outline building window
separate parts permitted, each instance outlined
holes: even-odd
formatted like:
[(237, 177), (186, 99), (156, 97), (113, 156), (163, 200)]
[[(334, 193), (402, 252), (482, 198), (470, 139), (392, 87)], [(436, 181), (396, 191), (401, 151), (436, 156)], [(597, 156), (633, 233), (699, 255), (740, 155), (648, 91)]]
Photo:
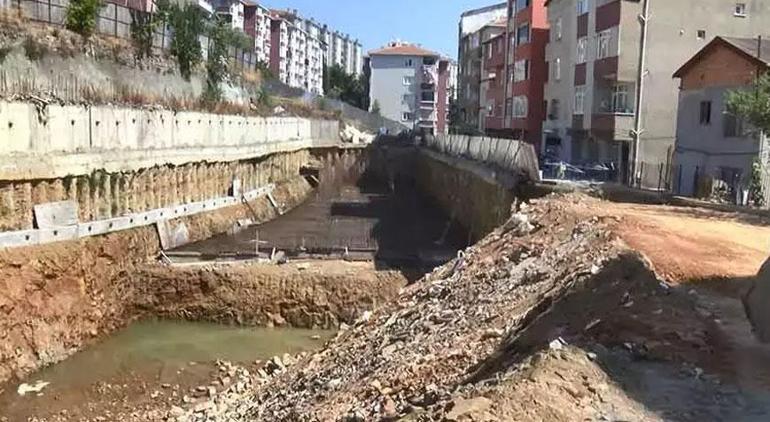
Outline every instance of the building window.
[(484, 47), (486, 47), (487, 53), (487, 58), (490, 59), (491, 59), (493, 55), (493, 51), (492, 44), (488, 44)]
[(530, 64), (529, 60), (520, 60), (514, 63), (514, 82), (517, 82), (527, 80), (529, 77), (529, 64)]
[(585, 93), (585, 86), (576, 86), (575, 89), (574, 105), (574, 109), (573, 113), (577, 115), (584, 115)]
[(700, 113), (699, 120), (701, 125), (710, 125), (711, 121), (711, 113), (712, 105), (711, 101), (702, 101), (700, 104)]
[(559, 81), (561, 78), (561, 63), (560, 58), (556, 58), (554, 61), (553, 70), (553, 76), (554, 80)]
[(744, 3), (736, 3), (735, 8), (734, 15), (738, 17), (746, 17), (747, 15), (747, 11), (746, 4)]
[(513, 99), (511, 98), (507, 98), (505, 104), (505, 116), (512, 116), (513, 112)]
[(403, 114), (402, 112), (402, 121), (412, 121), (413, 119), (412, 113), (408, 112), (404, 112)]
[(529, 24), (524, 24), (517, 29), (517, 36), (516, 34), (517, 45), (527, 44), (530, 40), (530, 28)]
[(495, 106), (493, 102), (492, 104), (488, 104), (486, 108), (487, 110), (487, 117), (494, 117), (495, 113)]
[(552, 99), (551, 102), (550, 109), (548, 113), (548, 118), (551, 120), (556, 120), (559, 118), (560, 108), (560, 101), (557, 99)]
[(530, 6), (530, 0), (516, 0), (516, 10), (519, 11), (525, 9)]
[(581, 64), (586, 62), (587, 37), (583, 37), (578, 39), (577, 46), (577, 50), (576, 63)]
[(588, 0), (577, 0), (577, 15), (579, 16), (588, 13)]
[(404, 76), (403, 79), (403, 84), (409, 86), (411, 86), (414, 82), (414, 77), (412, 76)]
[(403, 97), (403, 103), (411, 105), (412, 103), (413, 105), (413, 96), (410, 94), (404, 94)]
[(603, 31), (598, 34), (597, 39), (597, 59), (602, 59), (610, 57), (610, 49), (611, 35), (610, 31)]
[(743, 119), (736, 115), (728, 112), (725, 112), (723, 116), (723, 128), (724, 136), (728, 138), (741, 137), (745, 137), (746, 135), (745, 125)]
[(413, 67), (413, 60), (411, 59), (406, 59), (405, 63), (405, 67)]
[(632, 113), (632, 111), (629, 102), (629, 85), (616, 85), (613, 90), (612, 99), (612, 112), (617, 113)]
[(513, 112), (512, 116), (516, 118), (523, 118), (527, 117), (528, 113), (528, 101), (526, 96), (518, 96), (513, 98)]
[(701, 40), (705, 40), (706, 36), (706, 31), (704, 30), (698, 30), (697, 33), (697, 39)]
[(555, 23), (554, 26), (554, 35), (556, 40), (561, 40), (562, 38), (562, 34), (563, 22), (562, 18), (558, 18)]

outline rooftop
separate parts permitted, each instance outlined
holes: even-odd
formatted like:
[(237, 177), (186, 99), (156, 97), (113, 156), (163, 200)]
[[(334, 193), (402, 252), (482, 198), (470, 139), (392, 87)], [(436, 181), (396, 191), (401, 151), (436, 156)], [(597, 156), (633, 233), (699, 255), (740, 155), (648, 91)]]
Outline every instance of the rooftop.
[(760, 65), (770, 66), (770, 39), (760, 43), (757, 38), (741, 38), (717, 36), (676, 71), (673, 76), (678, 79), (683, 76), (697, 63), (707, 55), (715, 48), (719, 46), (723, 46), (731, 49), (745, 56), (748, 60), (753, 61)]
[(371, 56), (378, 55), (392, 55), (415, 56), (435, 56), (439, 58), (440, 54), (430, 50), (428, 50), (418, 45), (406, 43), (399, 43), (395, 42), (389, 44), (389, 45), (379, 49), (370, 51), (368, 54)]

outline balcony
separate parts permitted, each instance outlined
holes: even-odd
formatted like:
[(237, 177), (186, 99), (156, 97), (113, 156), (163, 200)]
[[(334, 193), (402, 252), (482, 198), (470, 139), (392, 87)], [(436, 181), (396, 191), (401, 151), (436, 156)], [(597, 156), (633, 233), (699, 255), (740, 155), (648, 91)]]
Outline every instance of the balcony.
[(597, 84), (595, 91), (595, 103), (594, 112), (600, 114), (625, 115), (634, 116), (635, 98), (635, 84), (631, 82), (619, 82), (614, 84)]

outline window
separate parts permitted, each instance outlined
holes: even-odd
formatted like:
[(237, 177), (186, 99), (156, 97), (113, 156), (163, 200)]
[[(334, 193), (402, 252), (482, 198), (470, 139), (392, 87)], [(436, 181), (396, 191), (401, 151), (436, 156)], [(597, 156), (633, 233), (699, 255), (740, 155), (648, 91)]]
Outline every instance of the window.
[(585, 86), (576, 86), (575, 88), (574, 109), (573, 113), (577, 115), (584, 115), (585, 93)]
[(613, 90), (612, 99), (612, 112), (617, 113), (631, 113), (632, 111), (629, 102), (629, 85), (616, 85)]
[(579, 16), (584, 14), (588, 12), (588, 0), (578, 0), (577, 3), (577, 15)]
[(434, 57), (424, 57), (423, 60), (423, 64), (426, 65), (434, 65), (436, 62), (436, 58)]
[(529, 24), (524, 24), (517, 29), (516, 35), (517, 45), (527, 44), (530, 40), (530, 28)]
[(530, 0), (516, 0), (516, 10), (519, 11), (520, 11), (530, 6)]
[(561, 40), (562, 38), (562, 33), (563, 23), (562, 18), (558, 18), (555, 23), (554, 26), (554, 36), (556, 40)]
[(577, 46), (577, 52), (576, 63), (581, 64), (586, 62), (587, 37), (583, 37), (578, 39)]
[(520, 118), (527, 117), (528, 113), (528, 101), (526, 96), (518, 96), (513, 98), (513, 117)]
[(494, 103), (490, 103), (492, 104), (488, 104), (486, 108), (487, 112), (487, 117), (494, 117), (495, 113), (495, 107)]
[(711, 111), (712, 105), (711, 101), (702, 101), (700, 104), (700, 114), (699, 119), (701, 125), (710, 125), (711, 121)]
[(411, 59), (406, 59), (405, 63), (405, 67), (413, 67), (413, 60)]
[(697, 39), (704, 40), (705, 40), (706, 36), (706, 31), (704, 30), (698, 30), (696, 35)]
[(414, 82), (414, 77), (412, 76), (404, 76), (403, 79), (403, 84), (409, 86), (413, 84)]
[(412, 113), (408, 112), (404, 112), (403, 114), (402, 112), (402, 121), (412, 121), (413, 119)]
[(514, 63), (514, 82), (517, 82), (527, 80), (529, 77), (529, 60), (520, 60)]
[(491, 44), (487, 44), (489, 45), (486, 45), (487, 53), (487, 58), (490, 59), (492, 58), (493, 54), (493, 49)]
[(603, 31), (598, 34), (597, 39), (597, 59), (602, 59), (610, 57), (610, 49), (611, 33), (608, 31)]
[(735, 7), (734, 16), (739, 17), (746, 17), (747, 15), (746, 4), (744, 3), (736, 3)]
[(559, 81), (561, 78), (561, 63), (560, 58), (556, 58), (554, 61), (553, 70), (553, 76), (554, 80)]
[(560, 101), (557, 99), (552, 99), (550, 109), (548, 113), (548, 118), (551, 120), (556, 120), (559, 118), (560, 108)]
[(743, 119), (729, 112), (725, 112), (723, 116), (723, 128), (724, 136), (728, 138), (735, 137), (745, 137), (746, 135), (745, 125)]
[(403, 97), (403, 103), (408, 104), (413, 104), (413, 95), (409, 94), (404, 94)]

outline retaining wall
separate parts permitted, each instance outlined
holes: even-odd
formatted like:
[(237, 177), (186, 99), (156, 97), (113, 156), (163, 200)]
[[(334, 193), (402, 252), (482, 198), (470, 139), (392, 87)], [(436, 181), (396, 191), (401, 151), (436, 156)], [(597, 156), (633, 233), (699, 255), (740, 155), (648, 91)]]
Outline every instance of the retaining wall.
[[(337, 145), (339, 122), (292, 118), (266, 118), (110, 107), (43, 105), (28, 103), (0, 102), (0, 242), (0, 246), (20, 246), (64, 240), (136, 227), (169, 218), (176, 218), (239, 203), (243, 194), (249, 199), (268, 193), (273, 185), (285, 181), (287, 176), (298, 175), (301, 167), (311, 161), (309, 148)], [(69, 200), (77, 206), (77, 223), (59, 227), (36, 228), (33, 212), (35, 205)]]

